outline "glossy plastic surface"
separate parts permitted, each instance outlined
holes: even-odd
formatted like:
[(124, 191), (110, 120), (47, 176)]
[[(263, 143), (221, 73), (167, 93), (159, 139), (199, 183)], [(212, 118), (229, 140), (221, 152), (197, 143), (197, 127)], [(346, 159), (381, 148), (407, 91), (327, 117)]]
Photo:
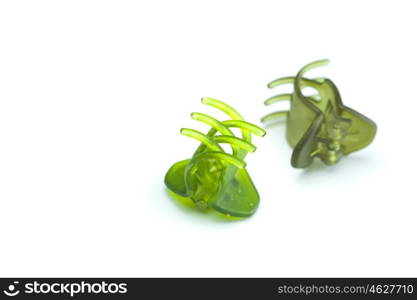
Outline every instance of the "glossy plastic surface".
[[(253, 152), (257, 149), (251, 142), (251, 133), (262, 137), (266, 134), (262, 128), (244, 121), (241, 115), (231, 107), (221, 101), (211, 98), (202, 98), (202, 103), (218, 108), (230, 116), (233, 120), (220, 121), (201, 113), (192, 113), (191, 118), (206, 123), (212, 127), (207, 134), (191, 129), (184, 128), (180, 130), (183, 135), (196, 139), (202, 143), (191, 158), (177, 162), (169, 169), (165, 177), (165, 183), (169, 190), (179, 196), (189, 198), (201, 209), (211, 208), (223, 214), (236, 217), (248, 217), (254, 214), (259, 204), (259, 195), (245, 167), (244, 158), (248, 152)], [(240, 129), (243, 138), (236, 137), (230, 129), (234, 127)], [(229, 144), (232, 149), (232, 154), (226, 153), (220, 144)]]
[[(303, 74), (316, 67), (327, 65), (329, 60), (320, 60), (309, 64), (302, 68), (295, 77), (286, 77), (275, 80), (268, 84), (269, 89), (284, 84), (294, 84), (294, 90), (292, 94), (277, 95), (265, 100), (265, 105), (269, 105), (278, 101), (290, 100), (291, 105), (289, 111), (281, 111), (272, 113), (262, 118), (263, 123), (283, 116), (287, 117), (287, 125), (286, 136), (289, 143), (294, 149), (291, 160), (292, 166), (296, 168), (304, 168), (309, 166), (316, 156), (329, 166), (338, 162), (343, 156), (366, 147), (372, 142), (376, 134), (377, 126), (372, 120), (343, 104), (338, 89), (330, 79), (324, 78), (306, 79)], [(310, 96), (305, 96), (302, 91), (306, 87), (316, 90), (317, 94)]]

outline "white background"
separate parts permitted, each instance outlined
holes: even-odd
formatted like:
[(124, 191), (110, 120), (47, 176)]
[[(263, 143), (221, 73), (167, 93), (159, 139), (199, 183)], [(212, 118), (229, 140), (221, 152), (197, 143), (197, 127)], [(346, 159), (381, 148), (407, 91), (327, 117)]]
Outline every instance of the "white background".
[[(417, 276), (416, 155), (415, 147), (417, 104), (415, 91), (417, 60), (415, 3), (410, 1), (210, 1), (1, 1), (0, 10), (0, 276)], [(331, 64), (310, 74), (330, 77), (338, 86), (345, 104), (368, 116), (378, 124), (377, 138), (368, 148), (344, 158), (338, 165), (329, 168), (318, 163), (308, 170), (293, 169), (290, 165), (291, 150), (284, 138), (285, 123), (269, 127), (266, 138), (253, 138), (259, 150), (247, 156), (248, 169), (261, 196), (261, 205), (253, 217), (243, 221), (229, 222), (181, 205), (168, 197), (163, 181), (166, 170), (176, 161), (190, 157), (199, 143), (178, 134), (181, 126), (207, 131), (206, 125), (190, 120), (189, 113), (196, 111), (227, 119), (199, 101), (203, 95), (218, 98), (235, 107), (247, 120), (260, 125), (259, 119), (267, 113), (288, 107), (286, 103), (263, 107), (263, 100), (286, 89), (267, 90), (266, 84), (276, 78), (295, 74), (305, 63), (322, 58), (331, 58)]]

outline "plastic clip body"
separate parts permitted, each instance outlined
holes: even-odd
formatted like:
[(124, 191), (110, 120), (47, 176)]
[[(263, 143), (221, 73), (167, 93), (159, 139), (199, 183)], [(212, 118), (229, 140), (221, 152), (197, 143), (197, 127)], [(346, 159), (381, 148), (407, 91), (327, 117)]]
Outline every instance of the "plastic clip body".
[[(286, 138), (293, 149), (291, 165), (296, 168), (304, 168), (309, 166), (316, 156), (327, 165), (332, 165), (338, 162), (343, 156), (368, 146), (373, 140), (376, 134), (377, 126), (372, 120), (343, 104), (337, 87), (330, 79), (324, 78), (307, 79), (303, 75), (311, 69), (328, 64), (329, 60), (319, 60), (304, 66), (295, 77), (280, 78), (269, 83), (267, 87), (272, 88), (280, 85), (292, 83), (294, 87), (293, 93), (274, 96), (263, 102), (267, 105), (283, 100), (290, 100), (290, 110), (271, 113), (262, 119), (263, 123), (281, 116), (287, 116)], [(307, 87), (316, 90), (318, 94), (311, 96), (305, 96), (301, 91)]]
[[(253, 152), (257, 149), (251, 142), (251, 133), (264, 137), (266, 132), (260, 127), (244, 121), (241, 115), (235, 110), (221, 101), (211, 98), (202, 98), (202, 103), (218, 108), (230, 116), (232, 120), (220, 121), (201, 113), (192, 113), (191, 118), (206, 123), (212, 127), (207, 134), (191, 129), (184, 128), (180, 130), (182, 134), (196, 139), (202, 143), (191, 158), (177, 162), (169, 169), (165, 177), (165, 183), (168, 189), (179, 196), (189, 198), (201, 209), (211, 208), (223, 214), (238, 217), (248, 217), (255, 213), (259, 203), (259, 195), (245, 167), (244, 158), (248, 152)], [(223, 143), (229, 144), (232, 150), (231, 154), (225, 152), (219, 144)], [(242, 132), (242, 138), (236, 137), (229, 128), (237, 128)]]

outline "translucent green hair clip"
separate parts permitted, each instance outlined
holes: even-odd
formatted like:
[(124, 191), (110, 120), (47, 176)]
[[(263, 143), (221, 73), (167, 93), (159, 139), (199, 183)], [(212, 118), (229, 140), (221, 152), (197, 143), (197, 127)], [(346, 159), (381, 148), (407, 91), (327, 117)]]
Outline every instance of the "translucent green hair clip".
[[(293, 84), (294, 88), (292, 94), (283, 94), (271, 97), (263, 102), (267, 105), (284, 100), (290, 100), (290, 110), (271, 113), (262, 118), (263, 123), (283, 116), (287, 117), (286, 137), (290, 145), (294, 148), (291, 160), (292, 166), (296, 168), (304, 168), (310, 165), (315, 157), (320, 158), (325, 164), (330, 165), (337, 163), (342, 156), (361, 149), (370, 144), (375, 137), (377, 127), (374, 122), (358, 112), (344, 105), (338, 90), (333, 82), (326, 78), (320, 78), (308, 79), (303, 76), (306, 72), (316, 67), (327, 65), (329, 60), (319, 60), (304, 66), (295, 77), (288, 77), (280, 78), (269, 83), (267, 87), (272, 88), (285, 84)], [(305, 96), (301, 91), (307, 87), (316, 90), (318, 94), (311, 96)]]
[[(196, 139), (202, 143), (191, 158), (177, 162), (169, 169), (165, 177), (165, 183), (169, 190), (178, 196), (190, 198), (199, 208), (204, 209), (211, 208), (223, 214), (238, 217), (250, 217), (256, 210), (259, 203), (259, 195), (245, 167), (244, 158), (248, 152), (253, 152), (257, 149), (251, 142), (251, 133), (260, 136), (264, 136), (266, 132), (260, 127), (244, 121), (241, 115), (230, 106), (218, 100), (211, 98), (201, 98), (202, 103), (212, 106), (226, 113), (233, 120), (219, 121), (205, 114), (199, 113), (191, 113), (192, 119), (206, 123), (212, 127), (207, 134), (191, 129), (186, 128), (180, 129), (183, 135)], [(230, 128), (239, 128), (242, 134), (242, 138), (234, 136)], [(230, 145), (232, 153), (226, 153), (220, 145), (222, 142)]]

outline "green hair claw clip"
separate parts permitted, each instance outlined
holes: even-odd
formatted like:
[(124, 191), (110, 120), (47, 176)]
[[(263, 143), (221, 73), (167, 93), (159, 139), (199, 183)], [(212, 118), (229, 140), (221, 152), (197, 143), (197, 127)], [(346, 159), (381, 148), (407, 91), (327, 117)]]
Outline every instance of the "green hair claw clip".
[[(328, 65), (329, 60), (319, 60), (304, 66), (295, 77), (288, 77), (280, 78), (269, 83), (267, 87), (272, 88), (285, 84), (293, 84), (294, 88), (292, 94), (281, 94), (265, 100), (265, 106), (276, 102), (286, 100), (290, 100), (290, 110), (271, 113), (262, 118), (262, 122), (267, 122), (276, 118), (287, 116), (286, 137), (290, 145), (294, 148), (291, 160), (292, 166), (296, 168), (304, 168), (310, 165), (316, 156), (329, 166), (338, 162), (341, 157), (365, 147), (372, 142), (376, 134), (377, 126), (372, 120), (343, 104), (338, 89), (332, 81), (326, 78), (306, 79), (303, 74), (316, 67)], [(307, 87), (316, 90), (318, 94), (311, 96), (305, 96), (301, 91)]]
[[(226, 113), (232, 120), (220, 121), (205, 114), (199, 113), (192, 113), (190, 118), (206, 123), (212, 127), (207, 134), (191, 129), (186, 128), (180, 129), (183, 135), (196, 139), (202, 143), (191, 158), (177, 162), (169, 169), (165, 177), (165, 184), (175, 195), (191, 199), (201, 209), (211, 208), (223, 214), (238, 217), (248, 217), (254, 214), (259, 204), (259, 195), (245, 167), (244, 158), (248, 152), (253, 152), (257, 149), (251, 142), (251, 133), (260, 136), (264, 136), (265, 132), (262, 128), (244, 121), (241, 115), (230, 106), (218, 100), (206, 97), (201, 100), (204, 104), (212, 106)], [(239, 128), (242, 134), (242, 138), (234, 136), (230, 128)], [(225, 143), (230, 145), (232, 153), (226, 153), (220, 145)]]

